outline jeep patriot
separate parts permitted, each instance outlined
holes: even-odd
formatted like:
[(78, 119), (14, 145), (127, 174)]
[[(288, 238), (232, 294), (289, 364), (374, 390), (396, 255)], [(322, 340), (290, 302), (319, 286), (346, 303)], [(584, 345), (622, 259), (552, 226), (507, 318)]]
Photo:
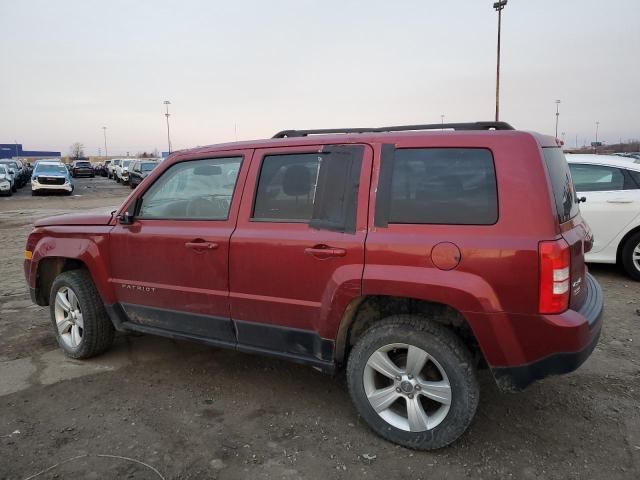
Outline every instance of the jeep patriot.
[(451, 443), (463, 433), (473, 419), (479, 400), (477, 369), (489, 368), (500, 389), (520, 390), (543, 377), (575, 371), (593, 351), (600, 335), (603, 298), (601, 289), (584, 265), (584, 254), (592, 247), (593, 237), (582, 217), (567, 164), (555, 138), (516, 130), (502, 121), (361, 129), (293, 130), (280, 132), (272, 139), (222, 144), (174, 153), (149, 174), (118, 210), (109, 214), (69, 214), (38, 220), (26, 243), (24, 270), (34, 303), (49, 306), (53, 329), (60, 347), (72, 358), (83, 359), (102, 353), (112, 344), (115, 331), (138, 331), (288, 359), (331, 372), (344, 368), (354, 406), (370, 427), (384, 438), (410, 448), (435, 449)]

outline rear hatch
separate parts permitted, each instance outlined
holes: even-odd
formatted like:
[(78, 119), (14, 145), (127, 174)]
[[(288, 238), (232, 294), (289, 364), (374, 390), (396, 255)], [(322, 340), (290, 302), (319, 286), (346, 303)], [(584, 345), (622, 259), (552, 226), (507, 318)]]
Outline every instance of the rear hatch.
[(574, 310), (578, 310), (583, 304), (587, 295), (586, 270), (583, 254), (591, 249), (593, 240), (591, 232), (588, 226), (581, 216), (568, 164), (561, 149), (556, 147), (545, 147), (543, 149), (544, 158), (550, 179), (554, 197), (559, 228), (560, 233), (569, 246), (570, 254), (570, 296), (569, 307)]

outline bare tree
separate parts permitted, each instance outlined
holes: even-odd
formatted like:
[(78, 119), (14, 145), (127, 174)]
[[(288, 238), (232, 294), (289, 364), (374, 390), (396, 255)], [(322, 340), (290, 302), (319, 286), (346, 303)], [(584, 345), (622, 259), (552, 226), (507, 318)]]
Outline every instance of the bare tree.
[(69, 154), (70, 158), (75, 159), (83, 158), (84, 156), (84, 146), (81, 142), (76, 142), (71, 145), (71, 146), (69, 150)]

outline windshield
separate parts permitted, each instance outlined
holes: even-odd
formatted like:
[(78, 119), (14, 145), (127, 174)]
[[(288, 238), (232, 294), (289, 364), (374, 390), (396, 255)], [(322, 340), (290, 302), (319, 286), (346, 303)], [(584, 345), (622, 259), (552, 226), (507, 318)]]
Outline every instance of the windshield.
[(152, 171), (156, 166), (158, 164), (154, 163), (142, 163), (140, 169), (141, 171), (146, 172)]
[(84, 161), (78, 161), (80, 162), (76, 162), (76, 166), (85, 167), (90, 166), (90, 162)]
[(65, 177), (67, 173), (67, 169), (63, 166), (59, 165), (52, 165), (42, 164), (37, 166), (34, 175), (65, 175)]
[(1, 164), (0, 165), (0, 178), (5, 178), (8, 174), (8, 170), (5, 165)]
[(8, 166), (8, 168), (17, 170), (18, 168), (17, 163), (13, 161), (4, 161), (0, 163)]
[(125, 160), (122, 162), (122, 166), (124, 167), (128, 167), (131, 161), (129, 160)]

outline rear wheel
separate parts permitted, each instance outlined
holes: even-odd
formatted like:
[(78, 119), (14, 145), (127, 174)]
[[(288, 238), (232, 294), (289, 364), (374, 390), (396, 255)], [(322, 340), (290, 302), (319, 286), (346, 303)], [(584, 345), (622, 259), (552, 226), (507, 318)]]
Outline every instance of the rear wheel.
[(100, 354), (109, 348), (113, 342), (115, 330), (106, 312), (93, 282), (88, 272), (84, 270), (71, 270), (58, 275), (52, 285), (50, 293), (50, 312), (55, 334), (59, 345), (69, 357), (80, 359), (88, 358)]
[(625, 242), (621, 251), (621, 262), (627, 274), (636, 281), (640, 281), (640, 232), (637, 232), (631, 236)]
[(429, 450), (444, 447), (457, 439), (467, 429), (473, 418), (479, 401), (479, 389), (471, 354), (457, 336), (445, 326), (431, 322), (427, 319), (409, 315), (398, 315), (386, 319), (376, 324), (363, 334), (349, 356), (347, 374), (350, 394), (359, 413), (373, 430), (385, 439), (410, 448)]

